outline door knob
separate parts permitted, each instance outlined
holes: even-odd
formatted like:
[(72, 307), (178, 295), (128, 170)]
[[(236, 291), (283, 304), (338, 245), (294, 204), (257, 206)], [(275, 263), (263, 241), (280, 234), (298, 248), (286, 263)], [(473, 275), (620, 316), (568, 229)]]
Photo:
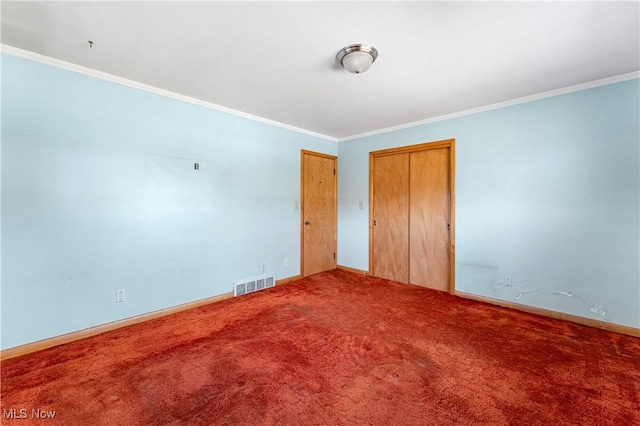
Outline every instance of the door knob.
[(310, 221), (306, 220), (305, 219), (304, 225), (309, 225), (310, 223)]

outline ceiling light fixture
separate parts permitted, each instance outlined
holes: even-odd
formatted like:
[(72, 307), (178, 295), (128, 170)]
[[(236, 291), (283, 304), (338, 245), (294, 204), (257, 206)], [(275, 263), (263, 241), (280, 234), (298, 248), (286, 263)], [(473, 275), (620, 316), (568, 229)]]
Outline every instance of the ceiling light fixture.
[(376, 59), (378, 55), (377, 50), (372, 46), (361, 44), (354, 44), (345, 47), (339, 51), (336, 57), (337, 62), (341, 64), (348, 72), (358, 74), (367, 71), (371, 65)]

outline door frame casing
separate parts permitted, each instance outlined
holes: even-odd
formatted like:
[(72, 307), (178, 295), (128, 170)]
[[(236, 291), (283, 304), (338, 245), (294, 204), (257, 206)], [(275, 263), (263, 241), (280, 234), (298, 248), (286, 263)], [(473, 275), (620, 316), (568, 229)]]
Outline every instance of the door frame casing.
[(337, 204), (338, 158), (337, 156), (302, 149), (300, 157), (300, 276), (305, 278), (304, 264), (304, 233), (305, 209), (306, 207), (304, 202), (305, 198), (304, 187), (304, 155), (310, 155), (333, 160), (335, 173), (333, 189), (334, 218), (333, 229), (333, 248), (335, 255), (333, 264), (335, 269), (337, 262), (337, 213), (338, 215)]
[(449, 232), (449, 274), (448, 293), (453, 294), (455, 291), (455, 138), (437, 141), (375, 151), (369, 152), (369, 272), (373, 277), (374, 265), (373, 240), (374, 228), (373, 224), (375, 212), (374, 200), (375, 190), (373, 183), (374, 171), (374, 161), (376, 157), (405, 153), (417, 152), (432, 149), (449, 148), (449, 223), (450, 227)]

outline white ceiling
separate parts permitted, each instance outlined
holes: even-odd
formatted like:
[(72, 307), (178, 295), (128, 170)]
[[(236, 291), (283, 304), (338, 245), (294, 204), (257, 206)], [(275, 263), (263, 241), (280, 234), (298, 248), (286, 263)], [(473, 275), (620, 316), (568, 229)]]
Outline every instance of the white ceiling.
[[(630, 72), (640, 70), (640, 2), (252, 2), (2, 2), (2, 44), (23, 49), (320, 134), (339, 139), (453, 113)], [(336, 66), (335, 55), (342, 47), (355, 43), (371, 44), (379, 50), (379, 58), (365, 74), (350, 74)]]

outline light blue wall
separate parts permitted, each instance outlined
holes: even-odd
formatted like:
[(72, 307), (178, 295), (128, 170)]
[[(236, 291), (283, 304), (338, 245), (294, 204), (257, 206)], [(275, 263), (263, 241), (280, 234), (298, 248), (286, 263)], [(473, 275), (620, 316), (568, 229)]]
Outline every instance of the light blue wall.
[[(339, 264), (368, 270), (368, 155), (370, 151), (452, 138), (456, 139), (456, 290), (640, 328), (640, 89), (638, 79), (439, 122), (339, 143)], [(513, 279), (512, 287), (505, 286), (506, 275)], [(358, 201), (364, 201), (365, 210), (358, 209)]]
[[(456, 138), (456, 286), (459, 290), (640, 328), (640, 133), (639, 80), (631, 81), (356, 140), (336, 143), (2, 54), (1, 237), (2, 349), (230, 291), (233, 281), (258, 275), (260, 262), (280, 279), (299, 273), (299, 170), (300, 148), (339, 155), (339, 197), (338, 264), (368, 269), (368, 153), (374, 150), (451, 138)], [(115, 289), (126, 288), (127, 301), (115, 304)], [(513, 287), (504, 287), (504, 275), (513, 277)], [(202, 166), (197, 173), (191, 168), (196, 161)]]
[[(233, 281), (260, 275), (260, 263), (266, 263), (266, 270), (281, 278), (299, 274), (299, 212), (294, 208), (300, 193), (300, 149), (306, 149), (336, 155), (336, 143), (7, 55), (2, 55), (2, 349), (231, 291)], [(115, 304), (116, 289), (126, 289), (126, 302)], [(200, 162), (200, 171), (193, 171), (193, 162)], [(289, 267), (283, 267), (284, 259), (289, 259)]]

